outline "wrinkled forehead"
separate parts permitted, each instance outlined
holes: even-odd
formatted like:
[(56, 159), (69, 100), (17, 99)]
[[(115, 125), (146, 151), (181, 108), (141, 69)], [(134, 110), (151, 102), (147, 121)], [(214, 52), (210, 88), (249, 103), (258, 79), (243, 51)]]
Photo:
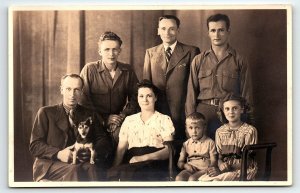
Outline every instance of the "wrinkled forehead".
[(164, 27), (169, 26), (174, 27), (178, 27), (175, 19), (169, 19), (165, 18), (159, 21), (159, 27)]
[(61, 81), (61, 86), (64, 87), (80, 88), (83, 86), (81, 79), (73, 77), (67, 77)]
[(226, 22), (222, 20), (218, 20), (220, 21), (210, 21), (208, 24), (208, 29), (227, 29)]

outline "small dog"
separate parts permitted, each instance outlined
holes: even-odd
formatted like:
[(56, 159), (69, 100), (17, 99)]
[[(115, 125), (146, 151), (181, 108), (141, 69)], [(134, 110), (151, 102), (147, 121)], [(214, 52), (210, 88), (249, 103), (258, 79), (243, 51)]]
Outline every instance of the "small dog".
[(94, 129), (93, 126), (93, 122), (91, 117), (88, 117), (86, 120), (79, 123), (77, 128), (78, 132), (77, 138), (75, 144), (69, 147), (70, 149), (74, 149), (73, 156), (72, 164), (76, 164), (76, 160), (78, 151), (81, 149), (83, 149), (87, 148), (90, 150), (91, 154), (90, 160), (90, 164), (94, 164), (95, 162), (95, 151), (93, 147), (93, 139), (92, 130)]

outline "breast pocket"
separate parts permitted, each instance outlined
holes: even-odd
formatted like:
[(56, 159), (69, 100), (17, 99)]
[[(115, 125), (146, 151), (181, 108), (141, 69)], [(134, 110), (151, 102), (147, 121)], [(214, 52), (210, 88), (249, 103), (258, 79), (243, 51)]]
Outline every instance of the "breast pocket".
[(232, 92), (238, 92), (239, 86), (239, 74), (236, 72), (223, 71), (222, 74), (222, 87), (225, 91)]
[(204, 92), (208, 90), (212, 87), (213, 81), (212, 70), (200, 70), (198, 77), (198, 79), (200, 87), (200, 92)]

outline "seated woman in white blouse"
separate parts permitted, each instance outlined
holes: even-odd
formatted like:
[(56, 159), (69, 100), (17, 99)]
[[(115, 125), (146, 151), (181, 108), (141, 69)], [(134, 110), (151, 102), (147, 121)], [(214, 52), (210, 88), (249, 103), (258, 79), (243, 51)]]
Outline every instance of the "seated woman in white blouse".
[(162, 172), (167, 172), (168, 166), (168, 147), (163, 144), (166, 141), (172, 141), (174, 134), (174, 127), (170, 117), (155, 111), (155, 103), (157, 99), (157, 95), (158, 89), (148, 80), (142, 80), (138, 85), (138, 102), (142, 112), (126, 117), (126, 118), (121, 127), (119, 137), (119, 141), (113, 166), (108, 173), (108, 180), (125, 181), (153, 181), (162, 180)]

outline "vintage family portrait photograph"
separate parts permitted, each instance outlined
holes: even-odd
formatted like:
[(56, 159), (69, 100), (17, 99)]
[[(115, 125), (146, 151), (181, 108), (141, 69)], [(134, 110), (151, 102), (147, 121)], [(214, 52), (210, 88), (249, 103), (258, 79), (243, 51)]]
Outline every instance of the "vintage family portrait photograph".
[(162, 6), (13, 6), (9, 7), (9, 174), (9, 187), (75, 187), (194, 186), (292, 186), (292, 30), (292, 7), (288, 5), (228, 5)]

